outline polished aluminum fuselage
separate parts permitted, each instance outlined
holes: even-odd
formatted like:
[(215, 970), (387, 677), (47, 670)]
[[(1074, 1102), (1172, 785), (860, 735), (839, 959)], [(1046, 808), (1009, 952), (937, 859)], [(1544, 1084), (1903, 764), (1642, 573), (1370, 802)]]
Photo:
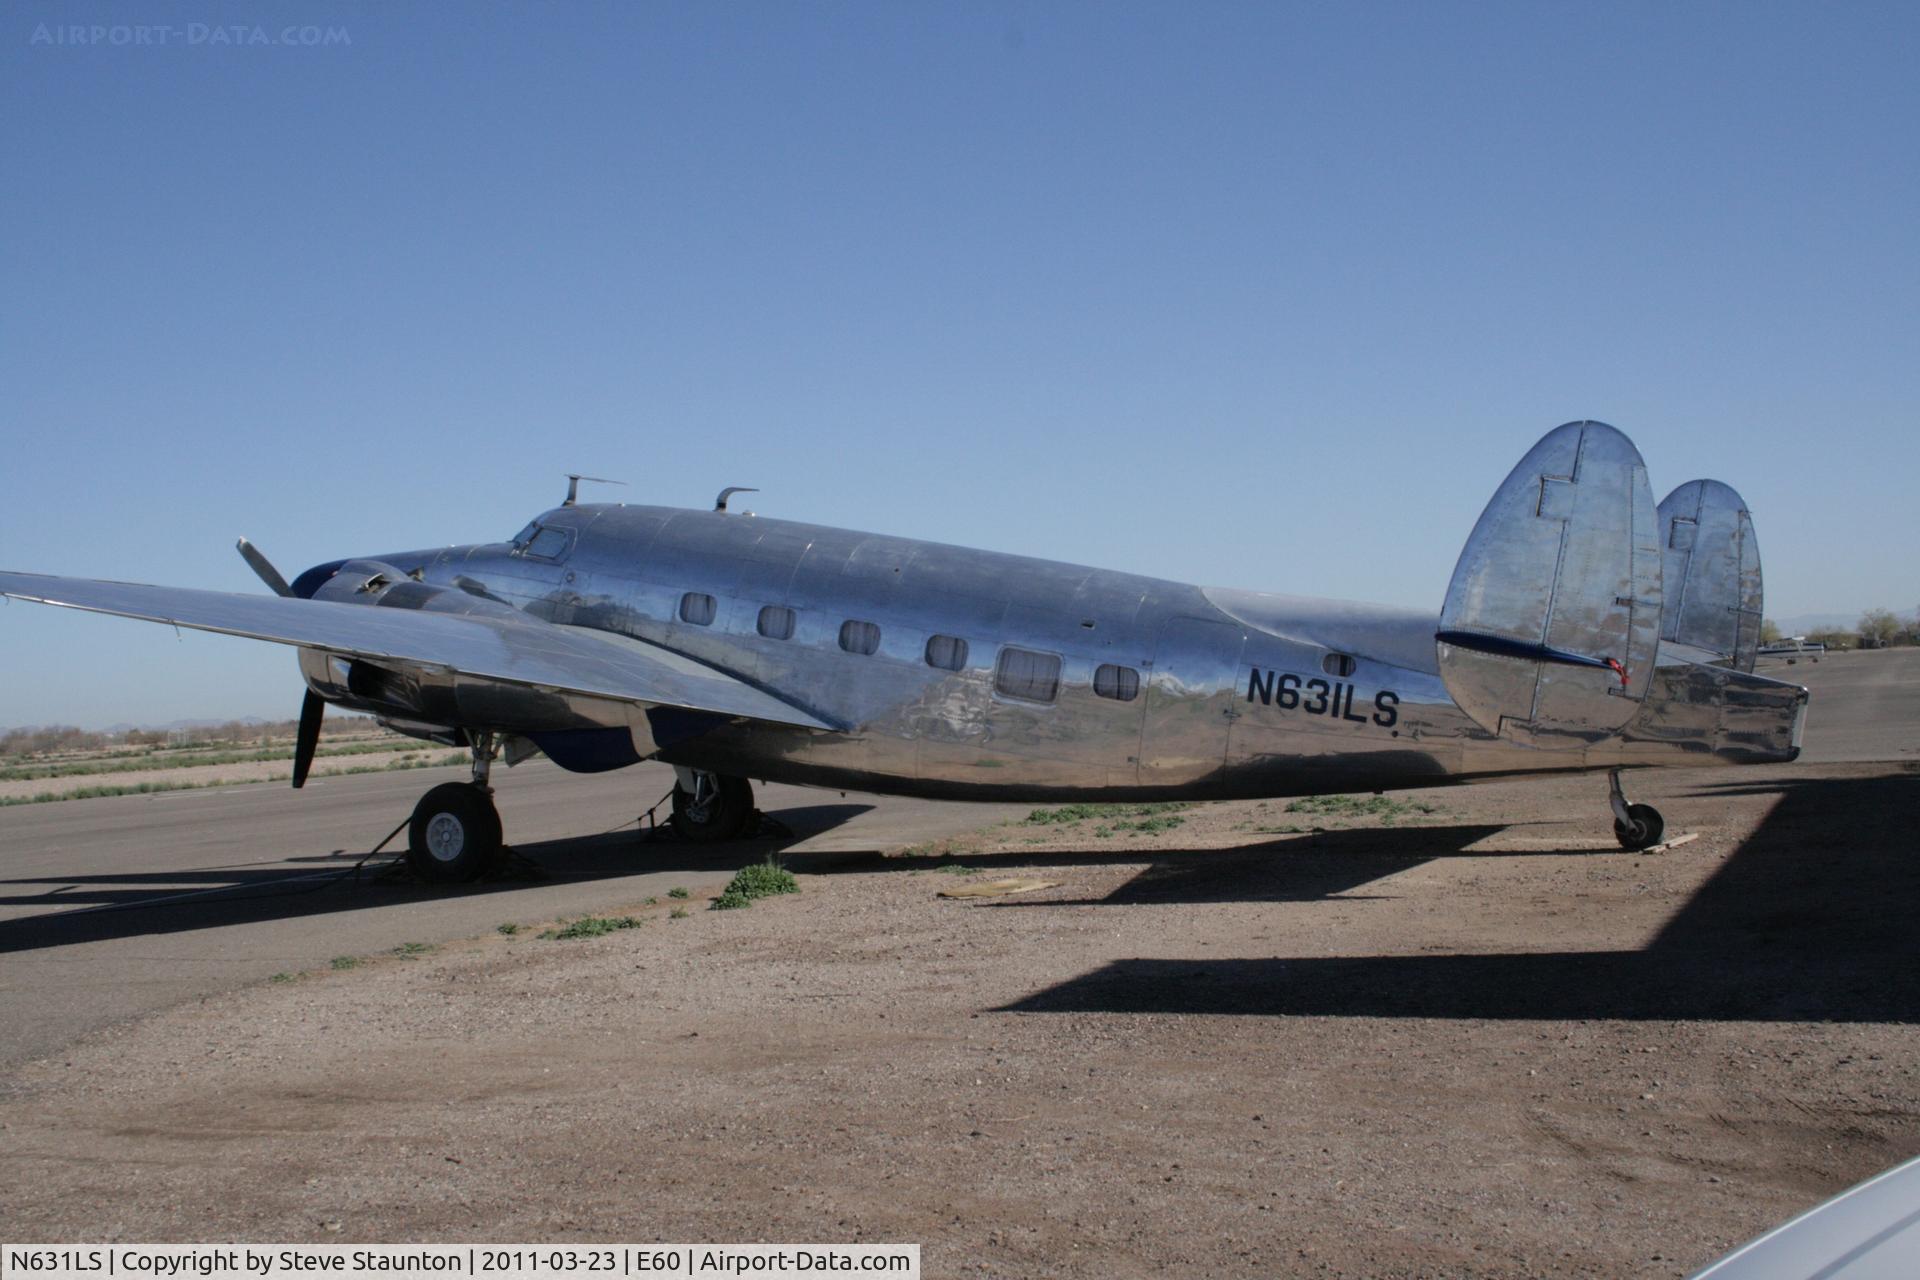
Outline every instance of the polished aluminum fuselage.
[[(742, 720), (716, 721), (667, 741), (630, 704), (413, 672), (351, 687), (341, 663), (310, 651), (302, 656), (308, 683), (325, 697), (421, 728), (436, 725), (517, 733), (617, 729), (630, 730), (637, 754), (716, 773), (848, 789), (983, 799), (1250, 797), (1401, 787), (1506, 773), (1784, 757), (1775, 733), (1745, 749), (1717, 706), (1709, 724), (1695, 698), (1648, 695), (1647, 732), (1577, 750), (1543, 751), (1493, 737), (1454, 706), (1437, 671), (1434, 613), (1190, 585), (1080, 566), (735, 513), (582, 504), (548, 511), (535, 525), (567, 533), (559, 553), (541, 556), (522, 540), (378, 557), (426, 584), (453, 587), (556, 624), (620, 633), (707, 663), (839, 728), (830, 732)], [(1008, 646), (1060, 659), (1059, 691), (1049, 703), (1009, 695), (996, 686), (996, 666)], [(1138, 696), (1123, 700), (1096, 693), (1095, 670), (1105, 664), (1138, 672)], [(929, 665), (928, 640), (937, 635), (966, 641), (967, 659), (957, 672)], [(870, 655), (842, 648), (847, 621), (876, 625), (880, 643)], [(792, 636), (772, 639), (759, 626), (766, 605), (793, 610)], [(714, 599), (711, 622), (687, 622), (682, 604), (689, 593)], [(1666, 675), (1668, 685), (1713, 678), (1687, 670)]]

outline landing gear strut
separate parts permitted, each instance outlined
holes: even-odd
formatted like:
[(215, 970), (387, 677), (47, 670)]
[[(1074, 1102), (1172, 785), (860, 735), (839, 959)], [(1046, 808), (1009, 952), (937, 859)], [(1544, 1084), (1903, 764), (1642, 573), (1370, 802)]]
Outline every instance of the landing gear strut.
[(473, 880), (495, 865), (503, 845), (502, 829), (489, 784), (490, 768), (497, 751), (492, 733), (476, 733), (472, 740), (472, 782), (443, 784), (430, 790), (416, 806), (409, 827), (408, 866), (423, 880), (438, 883), (453, 883)]
[(697, 843), (715, 843), (735, 839), (746, 833), (754, 812), (751, 784), (745, 779), (686, 769), (677, 769), (678, 782), (672, 796), (672, 826), (681, 838)]
[(1609, 801), (1615, 817), (1614, 830), (1617, 839), (1623, 848), (1633, 851), (1643, 850), (1660, 843), (1664, 830), (1664, 820), (1658, 810), (1647, 804), (1629, 803), (1622, 788), (1620, 769), (1614, 769), (1609, 772)]

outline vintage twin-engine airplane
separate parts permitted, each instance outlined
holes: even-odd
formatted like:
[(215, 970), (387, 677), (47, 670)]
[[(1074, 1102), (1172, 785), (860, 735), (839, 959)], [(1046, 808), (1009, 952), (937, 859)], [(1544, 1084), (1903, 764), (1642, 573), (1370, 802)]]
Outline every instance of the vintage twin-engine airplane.
[(1466, 543), (1440, 613), (1203, 587), (1034, 559), (730, 513), (725, 490), (711, 512), (576, 502), (577, 477), (563, 505), (534, 519), (514, 540), (330, 562), (286, 582), (244, 538), (239, 547), (275, 597), (0, 572), (4, 595), (298, 646), (306, 686), (292, 781), (304, 783), (327, 702), (372, 714), (398, 731), (472, 750), (472, 782), (435, 786), (417, 806), (410, 827), (410, 863), (427, 879), (465, 880), (484, 872), (502, 846), (489, 765), (542, 752), (566, 769), (593, 773), (656, 758), (676, 767), (673, 825), (692, 840), (739, 836), (754, 814), (749, 777), (852, 790), (983, 800), (1250, 798), (1407, 787), (1528, 772), (1609, 769), (1616, 836), (1629, 849), (1657, 843), (1663, 819), (1621, 792), (1620, 767), (1787, 761), (1797, 757), (1807, 690), (1752, 674), (1761, 620), (1761, 571), (1751, 523), (1740, 496), (1715, 480), (1685, 483), (1655, 509), (1641, 456), (1625, 436), (1603, 423), (1574, 422), (1546, 434), (1501, 484)]

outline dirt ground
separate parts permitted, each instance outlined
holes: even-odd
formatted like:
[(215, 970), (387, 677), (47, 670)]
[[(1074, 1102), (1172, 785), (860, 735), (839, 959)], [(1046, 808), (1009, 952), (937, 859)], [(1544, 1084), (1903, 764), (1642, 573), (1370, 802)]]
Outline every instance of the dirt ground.
[[(74, 774), (53, 779), (0, 780), (0, 799), (15, 799), (51, 793), (62, 796), (88, 788), (135, 787), (145, 783), (160, 786), (211, 786), (285, 779), (291, 777), (290, 751), (287, 759), (104, 773)], [(425, 743), (420, 751), (323, 757), (313, 764), (310, 776), (317, 778), (378, 769), (403, 768), (448, 762), (453, 754)]]
[[(294, 743), (291, 734), (256, 735), (138, 752), (119, 744), (4, 757), (0, 762), (15, 771), (55, 765), (64, 771), (53, 777), (0, 777), (0, 802), (52, 795), (63, 800), (90, 789), (108, 788), (210, 786), (290, 778)], [(387, 731), (365, 727), (368, 722), (356, 717), (339, 726), (323, 726), (321, 753), (312, 765), (311, 776), (321, 777), (446, 761), (450, 753), (443, 748)], [(227, 761), (223, 757), (277, 747), (275, 759)], [(393, 749), (329, 754), (342, 748), (366, 746)], [(79, 771), (97, 765), (99, 772)]]
[[(539, 940), (530, 929), (237, 991), (101, 1034), (13, 1075), (0, 1098), (0, 1237), (12, 1240), (879, 1240), (923, 1242), (926, 1275), (1680, 1276), (1811, 1203), (1920, 1150), (1920, 932), (1913, 929), (1920, 766), (1910, 762), (1652, 773), (1632, 780), (1692, 842), (1661, 855), (1622, 854), (1607, 831), (1604, 779), (1590, 776), (1405, 793), (1369, 812), (1288, 811), (1288, 801), (1205, 806), (1154, 832), (1117, 830), (1151, 816), (1000, 827), (935, 850), (794, 858), (803, 892), (730, 913), (624, 903), (644, 925), (593, 940)], [(1018, 897), (945, 900), (938, 891), (1012, 873), (1060, 882)]]

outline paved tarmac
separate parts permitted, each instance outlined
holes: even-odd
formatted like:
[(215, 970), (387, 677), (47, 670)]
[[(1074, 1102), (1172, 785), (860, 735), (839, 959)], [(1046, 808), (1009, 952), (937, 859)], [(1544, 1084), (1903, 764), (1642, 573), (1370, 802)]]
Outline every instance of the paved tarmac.
[(1920, 740), (1916, 740), (1914, 726), (1920, 723), (1920, 647), (1878, 651), (1837, 653), (1817, 661), (1802, 657), (1789, 666), (1783, 659), (1768, 659), (1757, 668), (1758, 674), (1805, 685), (1812, 693), (1801, 758), (1814, 763), (1920, 759)]
[[(648, 764), (611, 775), (571, 775), (540, 761), (495, 776), (507, 838), (537, 866), (537, 875), (451, 889), (355, 878), (352, 865), (399, 822), (428, 787), (466, 774), (457, 768), (318, 778), (299, 794), (279, 783), (0, 808), (0, 1067), (56, 1052), (73, 1038), (187, 1000), (350, 956), (375, 955), (409, 942), (434, 943), (484, 932), (499, 924), (611, 911), (682, 884), (697, 893), (718, 888), (738, 867), (780, 847), (786, 855), (894, 849), (1024, 815), (1029, 805), (976, 806), (834, 793), (782, 786), (757, 789), (759, 807), (794, 830), (794, 840), (756, 840), (709, 848), (639, 839), (631, 823), (671, 787), (671, 770)], [(1920, 760), (1920, 649), (1763, 665), (1761, 673), (1806, 684), (1815, 691), (1805, 741), (1807, 761)]]
[[(0, 1067), (53, 1053), (77, 1036), (178, 1003), (287, 972), (326, 966), (333, 957), (383, 953), (408, 942), (435, 943), (485, 932), (500, 924), (608, 912), (683, 885), (696, 894), (720, 888), (735, 870), (777, 848), (783, 855), (895, 849), (1026, 814), (1032, 806), (970, 805), (838, 793), (784, 786), (755, 787), (758, 807), (796, 833), (793, 839), (764, 838), (708, 847), (640, 837), (633, 819), (670, 790), (673, 773), (663, 765), (641, 765), (614, 775), (571, 775), (542, 760), (495, 773), (495, 786), (508, 840), (537, 870), (477, 885), (448, 888), (379, 881), (351, 870), (433, 785), (467, 776), (464, 767), (316, 778), (300, 793), (281, 782), (0, 808)], [(389, 848), (405, 848), (404, 831)]]

